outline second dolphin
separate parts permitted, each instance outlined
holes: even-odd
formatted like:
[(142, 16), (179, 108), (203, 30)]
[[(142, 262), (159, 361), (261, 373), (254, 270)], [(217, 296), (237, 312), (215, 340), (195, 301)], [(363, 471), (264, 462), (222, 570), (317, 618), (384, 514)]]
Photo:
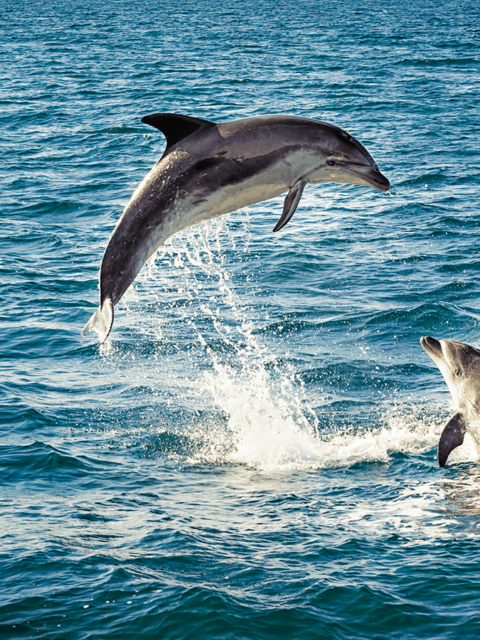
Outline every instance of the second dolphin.
[[(438, 446), (438, 458), (439, 466), (444, 466), (451, 451), (462, 444), (467, 430), (467, 425), (470, 425), (470, 432), (475, 443), (478, 444), (478, 425), (480, 418), (480, 351), (468, 344), (453, 340), (438, 340), (429, 336), (420, 338), (421, 345), (439, 368), (447, 384), (456, 408), (455, 414), (449, 419), (442, 432)], [(476, 425), (477, 429), (472, 429), (472, 425)]]
[(83, 329), (82, 334), (93, 328), (104, 342), (113, 324), (114, 308), (150, 257), (173, 234), (196, 223), (269, 199), (288, 191), (282, 214), (273, 231), (279, 230), (287, 224), (294, 214), (306, 184), (330, 182), (370, 186), (387, 192), (389, 183), (363, 145), (345, 131), (333, 125), (305, 118), (281, 115), (249, 118), (219, 123), (168, 113), (160, 113), (143, 117), (142, 121), (160, 130), (166, 138), (167, 144), (163, 156), (146, 176), (133, 194), (113, 232), (103, 258), (100, 273), (100, 306)]

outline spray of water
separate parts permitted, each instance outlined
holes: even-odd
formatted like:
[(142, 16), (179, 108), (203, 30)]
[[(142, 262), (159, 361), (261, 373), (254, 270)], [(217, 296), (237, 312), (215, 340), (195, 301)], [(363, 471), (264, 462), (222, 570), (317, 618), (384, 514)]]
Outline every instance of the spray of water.
[[(214, 411), (223, 416), (221, 424), (199, 418), (188, 436), (199, 443), (190, 461), (235, 462), (263, 470), (338, 467), (371, 461), (388, 461), (394, 451), (421, 453), (436, 446), (444, 417), (437, 410), (426, 412), (425, 407), (385, 404), (379, 408), (370, 427), (343, 431), (333, 428), (327, 433), (320, 429), (316, 415), (293, 367), (259, 337), (256, 327), (264, 320), (268, 311), (255, 304), (255, 296), (238, 294), (231, 257), (235, 257), (234, 263), (239, 264), (251, 241), (247, 213), (243, 213), (243, 220), (238, 231), (230, 229), (225, 217), (195, 227), (177, 235), (156, 254), (142, 275), (138, 288), (125, 297), (129, 324), (134, 323), (147, 335), (172, 342), (190, 341), (195, 345), (190, 358), (180, 349), (177, 354), (185, 374), (177, 380), (179, 394), (190, 393), (200, 401), (214, 406)], [(153, 313), (145, 322), (143, 300), (162, 304), (163, 313)], [(181, 324), (171, 321), (169, 310)], [(243, 287), (250, 277), (243, 274)], [(170, 299), (170, 311), (165, 304), (165, 299)]]

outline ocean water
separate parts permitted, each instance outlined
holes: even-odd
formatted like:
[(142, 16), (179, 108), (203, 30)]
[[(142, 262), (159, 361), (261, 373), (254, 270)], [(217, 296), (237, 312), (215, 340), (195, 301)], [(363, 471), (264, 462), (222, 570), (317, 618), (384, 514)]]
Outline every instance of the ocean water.
[[(480, 240), (479, 5), (469, 1), (352, 0), (139, 2), (128, 0), (60, 2), (5, 0), (0, 9), (1, 236), (0, 637), (8, 639), (158, 639), (477, 638), (480, 633), (480, 472), (478, 452), (469, 436), (441, 470), (435, 459), (439, 435), (453, 408), (443, 377), (418, 343), (421, 335), (458, 339), (480, 347)], [(393, 185), (389, 193), (347, 185), (308, 185), (292, 222), (279, 233), (271, 233), (284, 205), (281, 197), (188, 229), (162, 247), (118, 306), (111, 339), (100, 347), (94, 334), (79, 335), (98, 302), (98, 274), (104, 247), (131, 193), (164, 150), (164, 136), (140, 122), (142, 115), (165, 110), (218, 121), (275, 112), (321, 119), (347, 129), (365, 145)]]

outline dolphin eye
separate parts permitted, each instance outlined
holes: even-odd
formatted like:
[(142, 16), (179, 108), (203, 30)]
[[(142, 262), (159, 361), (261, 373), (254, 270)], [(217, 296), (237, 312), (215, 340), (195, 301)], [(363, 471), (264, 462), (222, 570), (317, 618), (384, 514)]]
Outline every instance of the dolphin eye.
[(456, 377), (459, 377), (461, 373), (460, 369), (456, 369), (454, 373)]
[(327, 165), (331, 166), (335, 166), (335, 164), (336, 164), (334, 160), (327, 160)]

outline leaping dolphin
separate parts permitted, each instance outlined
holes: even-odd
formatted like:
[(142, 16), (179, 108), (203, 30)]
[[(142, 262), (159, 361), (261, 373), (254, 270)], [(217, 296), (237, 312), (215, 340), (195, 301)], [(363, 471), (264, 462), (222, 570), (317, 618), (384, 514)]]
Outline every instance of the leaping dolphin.
[(345, 131), (333, 125), (305, 118), (281, 115), (248, 118), (220, 123), (169, 113), (160, 113), (143, 117), (142, 122), (160, 130), (166, 138), (166, 148), (162, 157), (145, 177), (133, 194), (113, 232), (103, 258), (100, 273), (100, 306), (81, 332), (95, 329), (103, 343), (106, 339), (114, 321), (114, 307), (134, 280), (147, 260), (173, 234), (196, 223), (275, 197), (288, 191), (281, 216), (273, 231), (278, 231), (287, 224), (295, 212), (306, 184), (330, 182), (371, 186), (384, 191), (389, 190), (389, 183), (363, 145)]
[[(457, 410), (444, 427), (438, 445), (438, 458), (439, 466), (444, 466), (451, 451), (463, 443), (468, 423), (480, 419), (480, 351), (469, 345), (458, 341), (450, 340), (438, 340), (432, 337), (422, 337), (420, 341), (422, 346), (440, 370), (447, 384)], [(471, 433), (476, 442), (476, 434)]]

